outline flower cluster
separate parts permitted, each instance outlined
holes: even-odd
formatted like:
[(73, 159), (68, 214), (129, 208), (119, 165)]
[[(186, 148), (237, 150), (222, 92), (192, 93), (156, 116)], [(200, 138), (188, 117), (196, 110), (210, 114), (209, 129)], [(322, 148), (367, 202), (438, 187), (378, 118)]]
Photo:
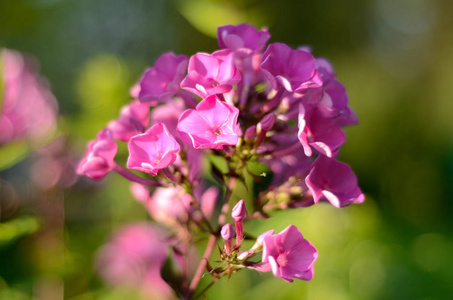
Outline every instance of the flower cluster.
[[(315, 247), (305, 239), (297, 228), (291, 225), (277, 235), (270, 231), (261, 235), (249, 251), (240, 250), (244, 238), (243, 223), (246, 213), (245, 201), (241, 200), (231, 209), (234, 226), (226, 223), (227, 213), (234, 203), (234, 190), (237, 182), (246, 183), (248, 178), (261, 183), (256, 197), (243, 197), (250, 205), (247, 219), (266, 217), (271, 210), (310, 206), (323, 200), (339, 208), (364, 201), (364, 196), (357, 184), (356, 176), (348, 165), (335, 158), (345, 140), (342, 126), (357, 124), (357, 118), (349, 106), (345, 88), (337, 81), (331, 64), (323, 58), (315, 58), (306, 48), (294, 49), (282, 43), (267, 44), (271, 36), (266, 29), (259, 30), (248, 24), (222, 26), (218, 30), (218, 43), (221, 49), (212, 53), (197, 53), (190, 57), (167, 53), (158, 58), (154, 65), (146, 70), (140, 80), (131, 90), (132, 101), (122, 109), (118, 118), (107, 125), (89, 145), (85, 156), (79, 164), (78, 173), (94, 179), (100, 179), (113, 170), (133, 182), (132, 190), (137, 199), (145, 206), (154, 220), (167, 226), (174, 250), (185, 257), (189, 256), (192, 241), (200, 234), (206, 233), (210, 236), (205, 253), (195, 273), (188, 272), (187, 261), (179, 276), (184, 278), (180, 286), (171, 285), (179, 295), (188, 298), (192, 295), (206, 269), (216, 278), (243, 268), (270, 271), (276, 276), (290, 282), (295, 279), (310, 280), (313, 275), (313, 264), (318, 255)], [(221, 236), (226, 243), (221, 256), (226, 265), (213, 269), (207, 262), (216, 242)], [(116, 141), (128, 142), (129, 155), (125, 168), (115, 161)], [(267, 166), (272, 180), (265, 183), (263, 179), (268, 173), (257, 174), (251, 163)], [(203, 175), (203, 164), (207, 165), (218, 184), (210, 187)], [(259, 264), (248, 259), (262, 250), (262, 258)], [(217, 166), (220, 160), (225, 167)]]

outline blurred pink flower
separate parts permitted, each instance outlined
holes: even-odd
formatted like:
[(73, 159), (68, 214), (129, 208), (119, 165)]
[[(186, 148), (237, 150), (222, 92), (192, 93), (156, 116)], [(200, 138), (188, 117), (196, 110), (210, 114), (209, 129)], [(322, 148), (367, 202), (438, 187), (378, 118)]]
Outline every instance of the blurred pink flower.
[(183, 188), (179, 186), (174, 186), (176, 187), (157, 188), (148, 200), (146, 204), (149, 213), (154, 220), (171, 226), (175, 224), (175, 221), (179, 220), (183, 221), (186, 220), (191, 209), (190, 204), (193, 198), (188, 194), (187, 194)]
[(41, 143), (52, 135), (56, 128), (56, 122), (58, 106), (56, 100), (50, 91), (48, 83), (38, 73), (37, 62), (32, 59), (12, 50), (4, 49), (0, 51), (0, 67), (0, 81), (3, 81), (4, 90), (0, 104), (0, 145), (5, 144), (21, 139), (25, 138), (34, 143)]
[(171, 287), (161, 278), (161, 270), (167, 258), (168, 252), (168, 246), (165, 241), (164, 233), (157, 227), (150, 223), (133, 223), (125, 226), (116, 231), (108, 242), (99, 250), (96, 261), (97, 268), (100, 274), (105, 281), (114, 286), (128, 286), (137, 288), (151, 299), (168, 299), (173, 297), (173, 293)]
[(229, 49), (235, 51), (235, 54), (242, 57), (251, 55), (255, 53), (261, 52), (265, 47), (271, 35), (267, 31), (267, 29), (257, 30), (254, 26), (247, 24), (240, 24), (235, 26), (233, 25), (229, 25), (223, 26), (218, 28), (217, 32), (218, 38), (218, 44), (220, 48), (225, 49)]

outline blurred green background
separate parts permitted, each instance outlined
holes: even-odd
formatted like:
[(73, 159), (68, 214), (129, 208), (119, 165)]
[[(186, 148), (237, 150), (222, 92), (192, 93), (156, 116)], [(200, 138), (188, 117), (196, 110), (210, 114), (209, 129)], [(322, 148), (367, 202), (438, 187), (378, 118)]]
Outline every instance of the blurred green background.
[[(217, 49), (216, 28), (221, 25), (245, 22), (270, 28), (271, 42), (284, 42), (293, 47), (310, 44), (315, 56), (325, 56), (333, 63), (339, 81), (346, 86), (351, 106), (359, 116), (359, 125), (346, 129), (347, 141), (340, 151), (340, 159), (351, 165), (367, 198), (364, 204), (340, 209), (324, 204), (275, 214), (270, 220), (246, 224), (246, 231), (257, 234), (272, 227), (279, 231), (287, 226), (289, 218), (319, 250), (313, 281), (288, 284), (270, 275), (244, 270), (229, 280), (223, 279), (208, 292), (209, 299), (402, 299), (448, 299), (453, 293), (453, 98), (450, 93), (453, 86), (453, 2), (445, 0), (349, 0), (345, 1), (249, 0), (152, 0), (0, 0), (0, 46), (15, 49), (36, 56), (41, 64), (41, 73), (48, 78), (60, 106), (60, 135), (68, 136), (65, 142), (73, 150), (69, 154), (76, 159), (82, 156), (87, 142), (110, 120), (117, 117), (119, 108), (130, 100), (129, 89), (146, 67), (151, 65), (160, 54), (169, 51), (190, 56), (198, 51), (211, 52)], [(114, 229), (127, 222), (147, 219), (146, 212), (130, 195), (128, 183), (114, 174), (99, 183), (83, 180), (68, 190), (35, 191), (27, 186), (30, 157), (13, 166), (0, 171), (0, 274), (0, 299), (126, 299), (125, 291), (104, 287), (93, 269), (93, 255)]]

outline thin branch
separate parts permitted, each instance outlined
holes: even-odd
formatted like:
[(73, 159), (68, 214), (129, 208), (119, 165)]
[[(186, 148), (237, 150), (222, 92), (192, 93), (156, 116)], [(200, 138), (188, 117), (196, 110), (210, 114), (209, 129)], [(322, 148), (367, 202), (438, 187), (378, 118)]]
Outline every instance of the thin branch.
[(191, 296), (196, 289), (199, 283), (206, 268), (209, 259), (216, 243), (217, 237), (214, 235), (210, 235), (210, 236), (206, 249), (200, 262), (198, 266), (194, 276), (190, 284), (186, 299), (190, 299)]
[(163, 185), (159, 182), (155, 180), (146, 179), (136, 175), (123, 167), (119, 164), (115, 163), (113, 170), (114, 171), (125, 178), (129, 180), (146, 186), (149, 186), (158, 187)]

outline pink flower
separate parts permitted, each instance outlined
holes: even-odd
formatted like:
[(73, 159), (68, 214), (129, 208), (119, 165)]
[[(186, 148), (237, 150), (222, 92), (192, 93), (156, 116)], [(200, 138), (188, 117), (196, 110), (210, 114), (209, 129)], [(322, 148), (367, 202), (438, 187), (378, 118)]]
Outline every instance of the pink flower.
[(278, 234), (264, 237), (263, 242), (262, 262), (270, 264), (274, 276), (281, 278), (289, 282), (293, 282), (293, 278), (305, 280), (311, 280), (314, 272), (313, 265), (318, 256), (317, 250), (310, 242), (304, 239), (298, 228), (293, 225), (290, 225)]
[(220, 48), (233, 50), (238, 55), (242, 57), (247, 56), (263, 51), (270, 36), (266, 29), (263, 29), (259, 31), (253, 26), (248, 24), (241, 24), (236, 26), (232, 25), (228, 25), (219, 27), (217, 31), (218, 35), (218, 44)]
[(298, 134), (299, 140), (304, 149), (305, 155), (310, 156), (312, 155), (312, 151), (310, 147), (311, 146), (320, 152), (320, 153), (329, 157), (333, 157), (337, 152), (338, 148), (346, 141), (345, 135), (338, 126), (333, 124), (331, 118), (323, 116), (319, 109), (308, 104), (305, 105), (301, 103), (299, 109), (299, 116), (298, 120), (299, 124), (299, 130)]
[[(151, 124), (164, 123), (167, 127), (167, 128), (170, 133), (182, 147), (181, 151), (185, 151), (187, 165), (181, 163), (175, 162), (184, 175), (188, 177), (191, 183), (196, 183), (200, 178), (202, 167), (202, 163), (201, 161), (203, 153), (187, 145), (184, 148), (184, 143), (177, 131), (177, 126), (179, 118), (185, 110), (184, 100), (179, 97), (175, 97), (172, 101), (167, 102), (152, 109), (151, 114)], [(186, 93), (191, 95), (190, 93)]]
[[(146, 206), (152, 218), (157, 221), (171, 226), (174, 225), (176, 220), (183, 221), (187, 219), (189, 213), (192, 214), (192, 218), (196, 220), (201, 220), (200, 211), (194, 209), (194, 208), (191, 204), (194, 199), (180, 186), (174, 186), (176, 187), (157, 188), (151, 196), (145, 194), (146, 198), (141, 196), (140, 199), (146, 199), (143, 202)], [(211, 187), (206, 190), (199, 186), (194, 191), (194, 197), (201, 207), (201, 212), (208, 220), (213, 214), (217, 200), (218, 194), (218, 189), (215, 187)]]
[(97, 257), (97, 268), (102, 278), (110, 284), (116, 286), (123, 286), (136, 287), (148, 297), (151, 299), (166, 299), (171, 298), (173, 293), (171, 288), (162, 278), (160, 274), (162, 268), (167, 258), (168, 252), (168, 247), (165, 242), (165, 237), (162, 231), (158, 228), (150, 223), (137, 223), (127, 225), (116, 231), (108, 243), (103, 246), (100, 250)]
[(127, 163), (128, 168), (148, 173), (153, 175), (157, 175), (159, 169), (163, 169), (171, 164), (176, 160), (180, 147), (173, 137), (168, 131), (165, 125), (161, 123), (158, 123), (142, 134), (137, 135), (131, 138), (128, 144), (129, 152), (129, 157)]
[(206, 218), (211, 218), (215, 210), (216, 205), (219, 192), (219, 191), (215, 186), (211, 186), (211, 187), (207, 189), (198, 197), (196, 196), (197, 200), (199, 198), (202, 213), (203, 213)]
[(140, 80), (140, 91), (138, 96), (141, 103), (150, 103), (154, 105), (160, 102), (165, 102), (178, 92), (181, 81), (184, 77), (187, 65), (187, 57), (184, 55), (176, 55), (170, 52), (164, 54), (158, 58), (153, 67), (147, 69)]
[(214, 149), (220, 149), (225, 145), (236, 145), (238, 141), (237, 122), (239, 111), (236, 107), (231, 106), (221, 101), (214, 96), (210, 96), (199, 103), (195, 109), (186, 110), (180, 117), (177, 129), (184, 142), (192, 144), (194, 148), (199, 149), (209, 148)]
[(348, 106), (348, 97), (345, 89), (343, 85), (336, 81), (334, 72), (332, 67), (328, 61), (319, 57), (316, 61), (316, 67), (322, 78), (323, 82), (322, 87), (309, 89), (311, 91), (304, 96), (304, 101), (305, 101), (317, 106), (322, 114), (326, 117), (332, 118), (332, 122), (338, 126), (350, 125), (357, 124), (357, 118), (353, 111)]
[(345, 207), (352, 203), (360, 203), (364, 201), (365, 197), (358, 186), (356, 176), (348, 165), (335, 159), (320, 155), (312, 165), (309, 175), (305, 179), (307, 185), (313, 196), (315, 203), (319, 202), (321, 198), (325, 197), (330, 203), (336, 207)]
[(262, 70), (274, 89), (277, 89), (279, 84), (285, 88), (288, 92), (304, 93), (310, 87), (318, 87), (322, 85), (322, 81), (321, 78), (316, 70), (315, 60), (311, 53), (300, 50), (293, 50), (287, 45), (279, 43), (275, 43), (269, 45), (262, 58), (261, 70)]
[(173, 135), (179, 142), (179, 136), (176, 130), (179, 118), (186, 108), (184, 104), (183, 100), (176, 96), (174, 99), (156, 107), (151, 110), (151, 124), (153, 125), (159, 123), (164, 123), (171, 135)]
[(122, 141), (127, 142), (132, 137), (138, 134), (143, 133), (148, 125), (149, 121), (149, 105), (140, 103), (138, 100), (134, 100), (128, 105), (124, 106), (121, 110), (119, 119), (110, 122), (107, 126), (113, 133), (114, 137)]
[(148, 198), (146, 205), (149, 213), (154, 220), (171, 226), (175, 224), (175, 220), (182, 220), (187, 219), (187, 215), (191, 210), (190, 204), (193, 198), (188, 194), (185, 191), (180, 185), (175, 187), (159, 188), (155, 190), (151, 197)]
[(48, 82), (39, 75), (36, 61), (31, 58), (14, 51), (5, 49), (0, 50), (0, 81), (3, 85), (3, 92), (0, 96), (0, 145), (5, 144), (21, 139), (26, 139), (34, 143), (42, 144), (43, 140), (49, 139), (56, 129), (56, 120), (58, 108), (57, 102), (49, 88)]
[(85, 155), (79, 163), (77, 170), (77, 174), (86, 176), (93, 179), (102, 179), (107, 173), (113, 169), (115, 165), (114, 158), (116, 154), (117, 150), (117, 146), (114, 140), (111, 130), (107, 129), (103, 129), (102, 131), (98, 133), (96, 140), (92, 141), (88, 144), (87, 151)]
[(227, 93), (231, 91), (233, 86), (241, 80), (241, 75), (234, 64), (233, 53), (231, 50), (226, 49), (217, 51), (212, 54), (202, 53), (198, 53), (192, 56), (189, 61), (188, 74), (181, 83), (181, 88), (193, 93), (202, 98), (217, 94)]
[(132, 194), (138, 202), (143, 203), (141, 204), (146, 204), (150, 197), (150, 192), (149, 188), (141, 184), (134, 182), (130, 185), (130, 190)]

